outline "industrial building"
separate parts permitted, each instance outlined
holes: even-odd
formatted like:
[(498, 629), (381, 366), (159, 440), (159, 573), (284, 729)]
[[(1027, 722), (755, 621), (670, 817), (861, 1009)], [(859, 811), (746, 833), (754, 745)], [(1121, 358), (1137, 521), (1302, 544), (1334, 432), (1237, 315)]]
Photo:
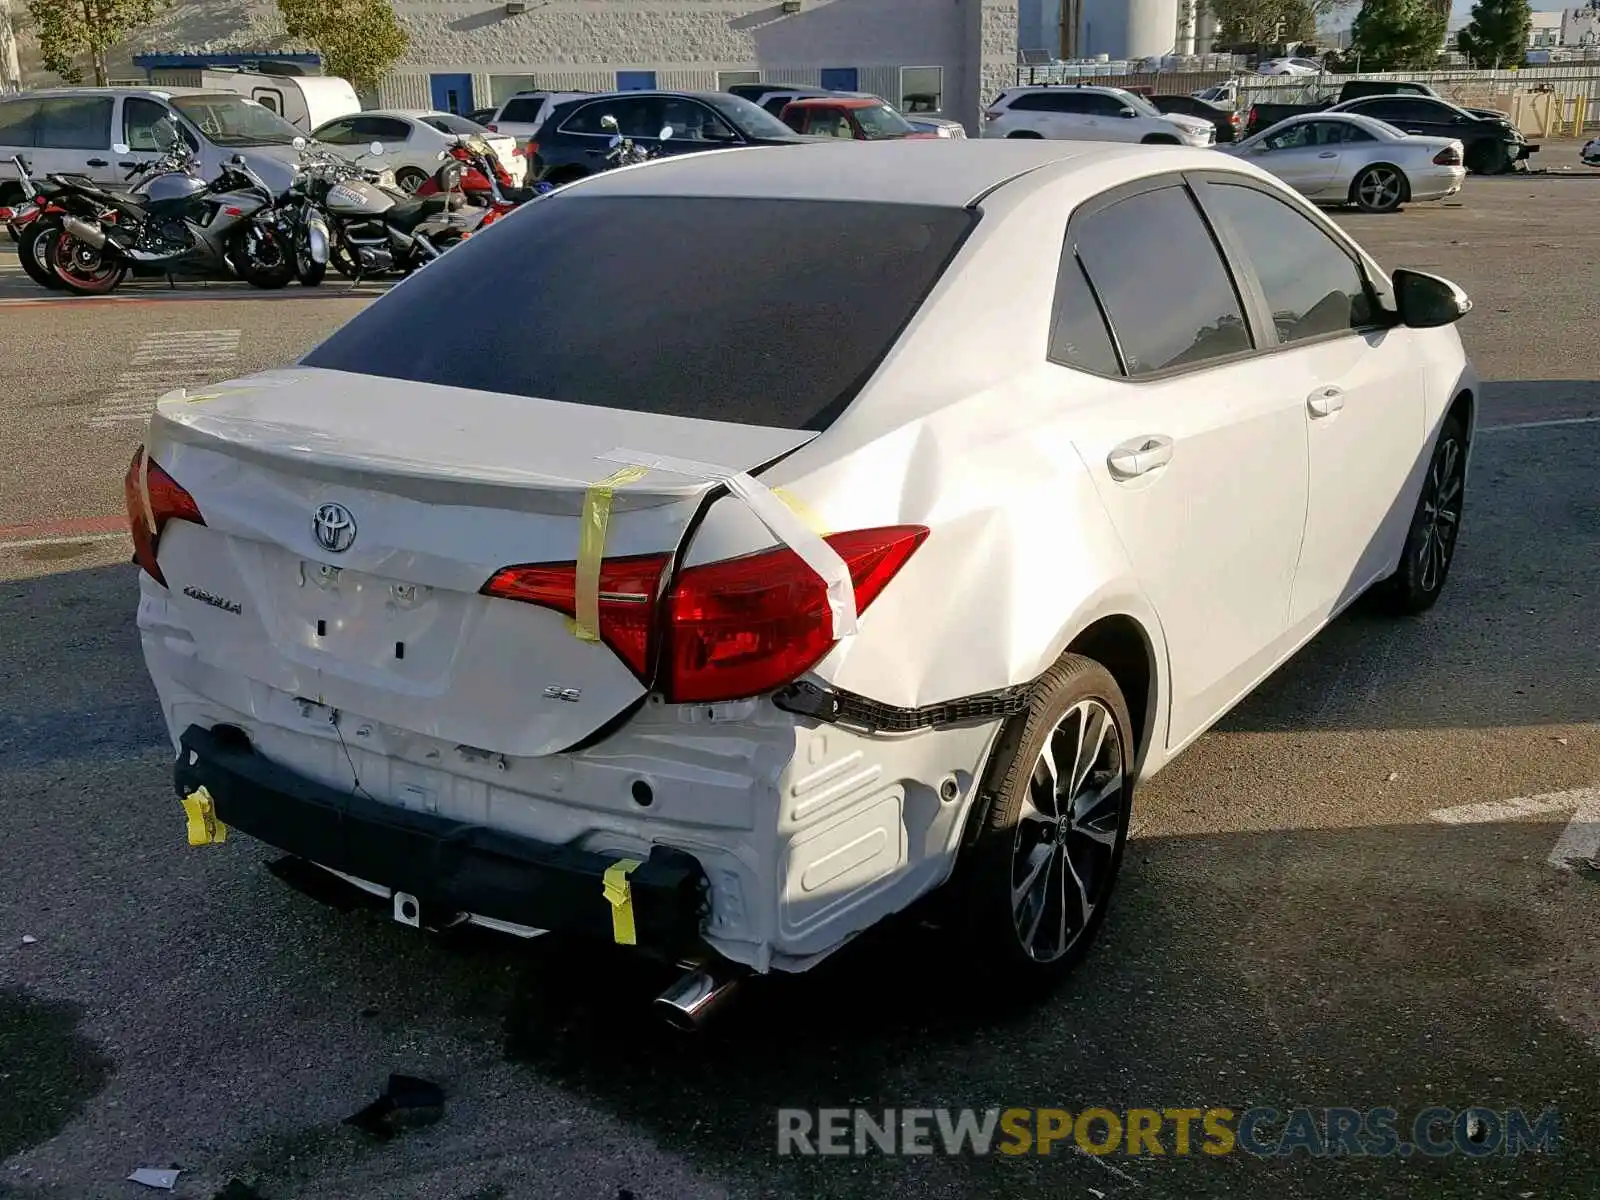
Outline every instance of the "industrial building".
[(1103, 56), (1113, 60), (1133, 60), (1174, 55), (1210, 54), (1219, 25), (1202, 0), (1019, 0), (1018, 40), (1021, 50), (1049, 58), (1091, 58)]
[[(975, 132), (981, 107), (1016, 78), (1018, 0), (631, 0), (393, 0), (396, 14), (411, 38), (410, 50), (369, 99), (387, 106), (440, 108), (464, 112), (490, 105), (517, 90), (536, 87), (575, 90), (626, 88), (719, 89), (740, 82), (772, 80), (873, 92), (908, 110), (957, 118)], [(210, 0), (204, 4), (174, 4), (113, 54), (112, 71), (118, 78), (146, 78), (153, 74), (172, 84), (208, 65), (238, 65), (260, 57), (316, 56), (286, 39), (274, 0)], [(23, 30), (23, 80), (32, 85), (53, 81), (38, 68), (37, 50)]]

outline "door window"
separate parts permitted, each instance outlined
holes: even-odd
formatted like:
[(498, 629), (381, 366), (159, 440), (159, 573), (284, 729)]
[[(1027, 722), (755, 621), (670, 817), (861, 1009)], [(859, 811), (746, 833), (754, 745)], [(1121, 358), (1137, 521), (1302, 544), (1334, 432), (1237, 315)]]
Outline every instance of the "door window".
[(1126, 102), (1116, 97), (1102, 93), (1083, 93), (1080, 98), (1083, 103), (1083, 110), (1093, 116), (1120, 117), (1123, 109), (1128, 106)]
[(0, 147), (26, 148), (34, 146), (34, 128), (39, 106), (37, 101), (22, 99), (11, 99), (0, 102)]
[(389, 144), (406, 142), (412, 134), (412, 127), (406, 122), (393, 118), (362, 116), (353, 119), (353, 132), (358, 143), (377, 141)]
[(654, 136), (662, 125), (673, 126), (673, 140), (707, 141), (724, 143), (737, 140), (737, 134), (723, 119), (704, 105), (684, 98), (672, 97), (665, 100), (661, 107), (662, 117), (656, 129), (651, 130), (649, 136)]
[(534, 124), (538, 122), (546, 99), (542, 96), (513, 98), (506, 103), (498, 118), (499, 122)]
[(1351, 256), (1323, 231), (1285, 202), (1245, 185), (1207, 183), (1202, 194), (1208, 210), (1228, 227), (1235, 241), (1243, 247), (1251, 270), (1259, 282), (1273, 317), (1280, 345), (1370, 328), (1376, 323), (1378, 311)]
[(1187, 190), (1178, 184), (1136, 194), (1074, 221), (1068, 233), (1121, 348), (1126, 374), (1135, 377), (1171, 369), (1192, 367), (1253, 348), (1237, 290), (1209, 229)]
[(1302, 148), (1312, 143), (1313, 130), (1311, 122), (1299, 122), (1263, 139), (1263, 146), (1269, 151), (1276, 151)]
[(274, 89), (256, 89), (251, 97), (272, 113), (282, 116), (284, 107), (281, 94)]
[(160, 152), (165, 149), (155, 131), (156, 122), (163, 120), (173, 120), (165, 106), (149, 99), (137, 97), (126, 97), (123, 104), (123, 142), (133, 151)]
[(1067, 112), (1084, 112), (1082, 105), (1074, 106), (1074, 102), (1081, 98), (1075, 93), (1047, 92), (1028, 92), (1016, 97), (1008, 107), (1014, 111)]
[(1356, 111), (1388, 122), (1407, 123), (1429, 122), (1436, 123), (1451, 121), (1455, 114), (1444, 107), (1423, 99), (1390, 97), (1371, 101), (1360, 106)]
[(114, 100), (109, 97), (65, 97), (44, 99), (39, 103), (39, 114), (35, 128), (36, 145), (41, 148), (99, 150), (108, 150), (111, 139), (111, 123)]
[(332, 145), (355, 145), (358, 141), (355, 131), (355, 121), (349, 117), (331, 122), (315, 131), (312, 136), (318, 141)]
[(602, 127), (601, 119), (608, 114), (616, 118), (620, 135), (631, 137), (655, 137), (659, 132), (662, 123), (659, 117), (661, 107), (658, 101), (644, 98), (634, 99), (613, 98), (586, 105), (571, 116), (562, 127), (562, 132), (583, 134), (606, 135), (609, 131)]
[(1048, 358), (1056, 363), (1102, 375), (1120, 376), (1121, 368), (1108, 326), (1070, 238), (1065, 245), (1060, 266), (1053, 308)]

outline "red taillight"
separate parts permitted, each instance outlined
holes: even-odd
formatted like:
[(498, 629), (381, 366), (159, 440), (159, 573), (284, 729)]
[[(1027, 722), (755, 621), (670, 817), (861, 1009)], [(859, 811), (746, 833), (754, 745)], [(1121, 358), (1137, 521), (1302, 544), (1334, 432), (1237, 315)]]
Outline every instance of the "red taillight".
[[(817, 663), (835, 642), (824, 582), (791, 548), (780, 548), (681, 570), (668, 598), (668, 636), (663, 673), (667, 698), (678, 703), (722, 701), (759, 694), (792, 681)], [(864, 612), (929, 534), (925, 526), (903, 526), (845, 532), (825, 538), (846, 564), (853, 579), (857, 611)]]
[(1456, 146), (1452, 145), (1440, 151), (1432, 160), (1434, 164), (1444, 166), (1458, 166), (1462, 164), (1462, 156), (1460, 151)]
[(186, 520), (199, 525), (206, 524), (193, 498), (152, 460), (147, 460), (144, 447), (140, 446), (135, 453), (125, 478), (125, 496), (136, 561), (155, 580), (165, 586), (166, 582), (157, 562), (157, 545), (162, 529), (170, 519)]
[(496, 123), (489, 123), (484, 126), (489, 131), (494, 132), (498, 132), (498, 127)]
[(1242, 123), (1242, 117), (1237, 111), (1229, 112), (1229, 121), (1236, 129), (1240, 127)]
[[(649, 555), (609, 559), (601, 564), (599, 587), (599, 633), (602, 641), (613, 649), (642, 680), (649, 670), (648, 652), (661, 576), (671, 562), (669, 555)], [(483, 594), (535, 604), (574, 617), (576, 564), (569, 562), (511, 566), (498, 571), (482, 589)]]
[(539, 150), (539, 146), (537, 142), (530, 141), (524, 144), (522, 153), (526, 157), (531, 160), (536, 156)]
[(1248, 114), (1248, 126), (1254, 128), (1257, 122), (1258, 110), (1253, 105)]
[[(655, 555), (605, 560), (600, 572), (599, 635), (643, 681), (649, 677), (652, 639), (659, 627), (665, 634), (658, 679), (669, 702), (710, 703), (756, 695), (790, 682), (815, 665), (835, 643), (824, 581), (791, 548), (780, 547), (732, 559), (683, 568), (664, 600), (665, 616), (658, 623), (656, 601), (670, 556)], [(864, 613), (930, 533), (925, 526), (901, 526), (837, 533), (826, 539), (847, 565), (853, 581), (857, 611)], [(516, 565), (497, 572), (483, 588), (483, 594), (537, 604), (570, 616), (574, 615), (575, 563)]]
[(0, 221), (9, 221), (13, 218), (14, 214), (13, 210), (9, 207), (4, 206), (0, 206)]

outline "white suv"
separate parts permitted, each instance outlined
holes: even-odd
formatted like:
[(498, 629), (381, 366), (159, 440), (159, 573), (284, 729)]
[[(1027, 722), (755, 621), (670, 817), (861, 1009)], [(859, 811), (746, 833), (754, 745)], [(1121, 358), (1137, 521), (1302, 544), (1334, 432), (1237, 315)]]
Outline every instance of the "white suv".
[(1099, 86), (1063, 86), (1041, 85), (1009, 88), (1002, 92), (984, 113), (983, 136), (993, 138), (1033, 138), (1179, 144), (1202, 148), (1215, 145), (1215, 129), (1208, 121), (1180, 114), (1163, 114), (1142, 97), (1121, 89)]

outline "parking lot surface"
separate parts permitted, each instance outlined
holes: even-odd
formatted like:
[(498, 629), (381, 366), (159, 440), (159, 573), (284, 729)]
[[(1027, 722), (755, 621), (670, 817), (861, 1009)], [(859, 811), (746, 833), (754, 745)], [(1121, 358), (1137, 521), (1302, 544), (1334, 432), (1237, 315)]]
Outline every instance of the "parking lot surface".
[[(1141, 793), (1122, 885), (1101, 943), (1050, 999), (1003, 995), (913, 921), (880, 929), (806, 976), (754, 984), (721, 1026), (694, 1040), (659, 1026), (644, 1005), (661, 981), (641, 969), (547, 944), (431, 938), (367, 912), (338, 912), (294, 893), (263, 868), (273, 855), (245, 838), (192, 850), (170, 784), (170, 751), (136, 645), (134, 575), (121, 527), (121, 475), (159, 391), (290, 361), (367, 301), (334, 293), (0, 306), (0, 618), (0, 1196), (94, 1198), (149, 1194), (123, 1178), (137, 1166), (181, 1166), (177, 1196), (340, 1197), (694, 1200), (727, 1197), (1590, 1197), (1600, 1192), (1600, 871), (1556, 851), (1600, 844), (1600, 487), (1600, 388), (1592, 351), (1600, 304), (1600, 177), (1554, 174), (1470, 180), (1460, 203), (1341, 220), (1383, 262), (1447, 274), (1475, 297), (1461, 332), (1486, 381), (1462, 541), (1444, 600), (1421, 619), (1344, 616)], [(1558, 1152), (1513, 1157), (1269, 1158), (1246, 1154), (1090, 1155), (1064, 1141), (1052, 1155), (777, 1156), (778, 1108), (1393, 1108), (1406, 1115), (1432, 1106), (1560, 1113)], [(425, 1077), (445, 1088), (443, 1115), (382, 1142), (341, 1123), (376, 1096), (391, 1071)], [(0, 291), (16, 270), (0, 252)]]

